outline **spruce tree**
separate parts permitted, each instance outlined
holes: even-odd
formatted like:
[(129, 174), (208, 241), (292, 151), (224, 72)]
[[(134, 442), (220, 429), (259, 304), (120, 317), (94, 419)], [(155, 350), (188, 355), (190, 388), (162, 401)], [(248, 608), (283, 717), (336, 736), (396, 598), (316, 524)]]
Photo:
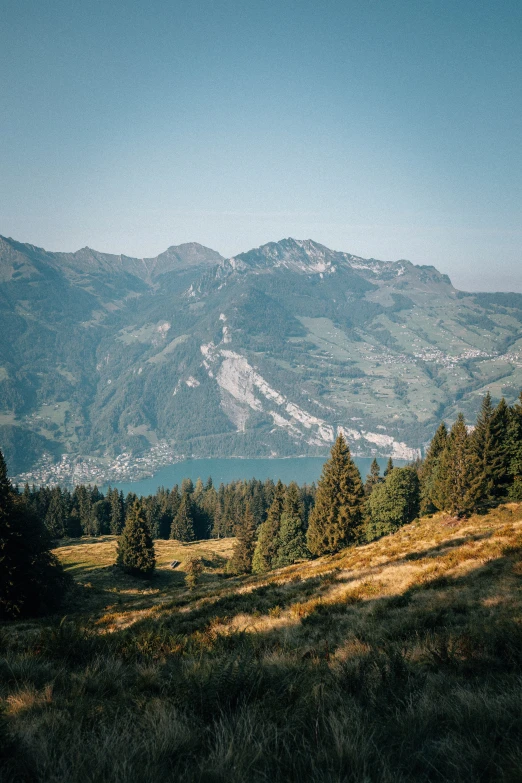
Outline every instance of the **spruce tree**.
[(481, 475), (481, 500), (486, 503), (493, 501), (493, 494), (494, 478), (492, 473), (491, 466), (493, 455), (493, 435), (491, 427), (494, 409), (490, 392), (488, 391), (484, 397), (481, 406), (476, 422), (475, 427), (470, 440), (473, 451), (480, 465)]
[(13, 619), (38, 615), (48, 613), (58, 606), (68, 585), (71, 581), (50, 549), (50, 539), (43, 522), (26, 503), (23, 497), (16, 495), (11, 486), (2, 452), (0, 450), (0, 619)]
[(120, 535), (124, 525), (124, 503), (122, 494), (115, 488), (109, 491), (108, 493), (110, 505), (110, 531), (112, 535)]
[(389, 457), (387, 463), (386, 467), (384, 471), (384, 477), (386, 477), (394, 468), (392, 457)]
[(292, 564), (298, 560), (310, 557), (306, 546), (303, 525), (304, 508), (300, 496), (299, 488), (295, 482), (291, 482), (286, 490), (282, 513), (280, 519), (280, 525), (276, 543), (276, 552), (271, 566), (277, 568)]
[(255, 522), (250, 505), (247, 501), (245, 508), (244, 514), (236, 528), (236, 542), (231, 559), (227, 565), (227, 572), (231, 574), (242, 574), (251, 572), (255, 543), (256, 531)]
[(121, 566), (126, 572), (136, 576), (149, 577), (153, 572), (156, 564), (154, 546), (148, 523), (142, 510), (140, 502), (136, 500), (127, 515), (124, 528), (118, 540), (117, 557), (117, 565)]
[(522, 502), (522, 391), (515, 405), (510, 409), (510, 416), (508, 436), (508, 441), (509, 473), (511, 477), (511, 481), (509, 489), (509, 498), (514, 501)]
[(445, 506), (443, 498), (437, 495), (435, 478), (437, 474), (437, 468), (442, 454), (446, 448), (448, 435), (446, 426), (443, 421), (439, 426), (430, 444), (424, 460), (421, 465), (419, 471), (419, 476), (421, 489), (420, 514), (429, 514), (441, 509)]
[(420, 496), (419, 480), (416, 470), (410, 466), (402, 468), (395, 468), (389, 473), (384, 482), (376, 487), (369, 498), (368, 503), (370, 518), (367, 524), (366, 537), (368, 541), (393, 532), (403, 525), (408, 524), (419, 514)]
[(62, 494), (60, 487), (54, 487), (51, 491), (51, 497), (45, 520), (46, 526), (51, 538), (62, 538), (66, 536), (67, 532), (68, 519), (69, 515), (67, 505), (65, 498)]
[(260, 525), (258, 537), (253, 557), (252, 570), (255, 573), (265, 573), (271, 569), (277, 552), (277, 537), (279, 532), (285, 499), (285, 487), (279, 479), (275, 488), (273, 499), (268, 511), (266, 520)]
[(171, 527), (170, 538), (181, 541), (186, 542), (194, 540), (194, 510), (191, 496), (188, 491), (184, 491), (182, 495), (178, 510)]
[(509, 435), (510, 423), (510, 411), (503, 397), (492, 413), (490, 428), (491, 432), (491, 445), (489, 463), (487, 467), (490, 490), (493, 502), (498, 502), (506, 497), (511, 482), (510, 471)]
[(307, 546), (312, 554), (319, 555), (337, 552), (343, 547), (358, 541), (361, 537), (364, 505), (364, 490), (359, 472), (351, 457), (349, 448), (342, 434), (340, 433), (331, 451), (331, 457), (325, 464), (318, 484), (315, 505), (310, 515), (307, 537)]
[(293, 564), (297, 561), (309, 558), (310, 554), (307, 548), (302, 519), (298, 516), (283, 511), (281, 519), (276, 556), (273, 561), (273, 567), (278, 568)]
[(444, 510), (458, 517), (468, 515), (474, 511), (483, 493), (483, 473), (481, 464), (474, 450), (465, 423), (464, 416), (460, 413), (449, 434), (447, 441), (447, 445), (440, 458), (434, 479), (434, 494), (439, 499)]
[(372, 462), (370, 467), (370, 471), (366, 478), (364, 486), (364, 492), (367, 497), (371, 494), (376, 485), (380, 483), (382, 480), (380, 476), (380, 467), (375, 457)]

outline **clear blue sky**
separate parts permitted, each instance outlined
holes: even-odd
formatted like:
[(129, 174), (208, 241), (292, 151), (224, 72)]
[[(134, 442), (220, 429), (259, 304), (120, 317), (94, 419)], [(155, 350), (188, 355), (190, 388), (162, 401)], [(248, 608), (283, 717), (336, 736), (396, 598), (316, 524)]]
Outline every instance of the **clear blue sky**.
[(84, 246), (138, 256), (155, 255), (171, 244), (198, 240), (227, 256), (285, 236), (315, 239), (333, 248), (385, 259), (408, 258), (417, 263), (433, 263), (463, 289), (522, 290), (522, 3), (518, 0), (244, 0), (150, 1), (118, 0), (3, 0), (0, 10), (0, 233), (54, 250), (72, 250)]

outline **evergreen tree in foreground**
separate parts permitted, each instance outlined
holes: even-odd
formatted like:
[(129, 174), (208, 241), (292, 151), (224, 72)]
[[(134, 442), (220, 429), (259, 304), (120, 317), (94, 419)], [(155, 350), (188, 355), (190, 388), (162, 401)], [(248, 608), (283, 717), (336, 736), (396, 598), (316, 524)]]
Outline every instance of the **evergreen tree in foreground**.
[(514, 501), (522, 502), (522, 391), (519, 399), (511, 410), (508, 437), (509, 463), (509, 472), (512, 482), (509, 491), (509, 498)]
[(273, 567), (278, 568), (293, 564), (297, 561), (310, 557), (306, 545), (303, 524), (304, 509), (301, 500), (298, 485), (292, 481), (288, 486), (286, 491), (277, 539), (277, 550), (273, 563)]
[(366, 537), (368, 541), (393, 532), (403, 525), (407, 524), (415, 519), (419, 512), (420, 498), (419, 479), (416, 471), (412, 466), (402, 468), (394, 468), (387, 476), (385, 482), (375, 488), (368, 501), (370, 519), (367, 525)]
[(268, 511), (266, 520), (260, 525), (258, 537), (253, 557), (252, 570), (255, 573), (265, 573), (274, 567), (275, 560), (277, 553), (277, 543), (285, 499), (285, 489), (280, 479), (276, 485), (274, 497)]
[(8, 478), (6, 464), (0, 450), (0, 619), (13, 619), (49, 613), (59, 604), (70, 581), (56, 557), (51, 553), (49, 535), (43, 523), (21, 497), (15, 495)]
[(428, 514), (433, 513), (437, 510), (441, 510), (444, 506), (444, 498), (437, 493), (437, 484), (435, 480), (438, 466), (441, 456), (447, 445), (448, 432), (445, 424), (443, 421), (439, 426), (427, 451), (426, 456), (419, 470), (419, 477), (421, 484), (421, 504), (420, 508), (421, 514)]
[(434, 479), (434, 490), (444, 510), (458, 517), (472, 513), (484, 491), (484, 476), (481, 465), (475, 452), (465, 424), (464, 416), (460, 413), (449, 434), (446, 447), (440, 458)]
[(156, 564), (154, 546), (149, 527), (139, 501), (135, 501), (127, 516), (124, 528), (118, 542), (116, 563), (128, 573), (138, 576), (150, 576), (153, 572)]
[(231, 574), (240, 574), (249, 573), (252, 568), (252, 561), (254, 552), (256, 532), (255, 521), (249, 503), (247, 501), (244, 514), (236, 529), (236, 542), (231, 559), (227, 565), (227, 572)]
[(491, 422), (491, 444), (489, 460), (487, 467), (487, 475), (491, 483), (490, 495), (494, 503), (506, 496), (511, 482), (510, 469), (509, 435), (511, 412), (503, 397), (492, 413)]
[(307, 537), (308, 548), (312, 554), (319, 555), (337, 552), (342, 548), (359, 540), (362, 534), (361, 528), (363, 517), (364, 492), (360, 474), (351, 457), (349, 448), (342, 434), (340, 433), (331, 451), (331, 457), (325, 464), (318, 484), (315, 505), (310, 515)]

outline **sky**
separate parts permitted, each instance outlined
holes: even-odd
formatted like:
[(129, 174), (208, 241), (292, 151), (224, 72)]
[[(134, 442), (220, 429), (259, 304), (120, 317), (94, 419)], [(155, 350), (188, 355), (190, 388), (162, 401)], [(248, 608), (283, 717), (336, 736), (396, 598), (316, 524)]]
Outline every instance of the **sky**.
[(0, 234), (53, 250), (71, 251), (84, 246), (139, 257), (155, 255), (172, 245), (195, 240), (228, 256), (283, 237), (310, 238), (336, 249), (367, 257), (435, 265), (462, 290), (522, 290), (522, 3), (518, 0), (202, 0), (110, 0), (3, 0), (0, 10)]

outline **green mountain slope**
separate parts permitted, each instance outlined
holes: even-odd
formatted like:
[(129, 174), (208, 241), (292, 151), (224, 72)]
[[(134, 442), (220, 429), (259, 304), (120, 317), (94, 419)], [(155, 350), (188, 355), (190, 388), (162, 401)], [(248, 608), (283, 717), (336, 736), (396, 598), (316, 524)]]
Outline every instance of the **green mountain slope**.
[[(418, 267), (407, 261), (384, 262), (332, 251), (312, 241), (281, 240), (224, 261), (216, 252), (195, 244), (172, 247), (154, 259), (133, 259), (85, 249), (72, 254), (52, 253), (8, 239), (0, 239), (0, 442), (15, 473), (28, 470), (47, 451), (47, 469), (31, 473), (32, 478), (90, 478), (126, 471), (139, 453), (143, 472), (180, 454), (201, 456), (325, 454), (339, 428), (345, 431), (356, 454), (412, 458), (429, 438), (441, 417), (453, 417), (457, 406), (472, 416), (485, 389), (512, 402), (522, 386), (522, 294), (465, 294), (454, 289), (448, 277), (431, 267)], [(63, 453), (61, 473), (49, 465)], [(85, 456), (93, 459), (91, 473), (86, 467)]]

